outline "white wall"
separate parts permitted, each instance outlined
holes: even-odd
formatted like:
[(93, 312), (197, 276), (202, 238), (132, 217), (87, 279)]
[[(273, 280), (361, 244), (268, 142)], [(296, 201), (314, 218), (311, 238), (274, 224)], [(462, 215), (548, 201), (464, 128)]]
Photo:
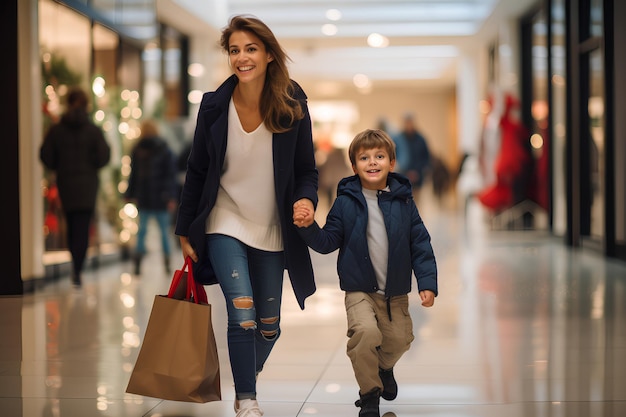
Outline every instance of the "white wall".
[(25, 0), (18, 3), (19, 74), (19, 111), (20, 197), (20, 208), (21, 260), (22, 280), (26, 281), (44, 276), (43, 256), (44, 250), (43, 223), (43, 208), (40, 181), (43, 176), (43, 169), (39, 159), (39, 148), (42, 138), (42, 120), (40, 90), (41, 76), (39, 53), (38, 19), (38, 0)]
[[(343, 101), (352, 101), (358, 109), (358, 119), (353, 126), (353, 135), (367, 128), (376, 128), (381, 117), (387, 120), (396, 133), (402, 126), (402, 119), (405, 114), (410, 113), (416, 118), (418, 127), (425, 136), (432, 151), (445, 158), (448, 163), (456, 163), (457, 159), (455, 108), (455, 92), (453, 88), (439, 90), (419, 92), (407, 92), (400, 89), (385, 89), (379, 90), (375, 89), (369, 94), (362, 94), (356, 91), (344, 91), (339, 98)], [(332, 101), (327, 98), (318, 96), (315, 89), (306, 89), (310, 101), (323, 100)]]

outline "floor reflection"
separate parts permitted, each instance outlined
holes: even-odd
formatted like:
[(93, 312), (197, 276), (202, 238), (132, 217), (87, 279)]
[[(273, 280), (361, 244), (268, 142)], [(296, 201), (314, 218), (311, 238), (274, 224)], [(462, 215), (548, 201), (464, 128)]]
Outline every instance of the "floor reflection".
[[(394, 371), (399, 384), (399, 396), (394, 402), (381, 401), (382, 417), (400, 417), (424, 415), (466, 417), (623, 417), (626, 411), (626, 264), (597, 256), (591, 252), (563, 247), (561, 239), (537, 232), (497, 232), (481, 227), (480, 219), (463, 219), (462, 213), (426, 206), (420, 210), (432, 235), (440, 273), (440, 294), (433, 309), (421, 308), (415, 291), (410, 296), (416, 341)], [(125, 389), (139, 349), (155, 295), (166, 293), (171, 278), (163, 273), (158, 247), (158, 230), (153, 235), (156, 247), (149, 254), (141, 277), (133, 276), (131, 263), (108, 264), (85, 274), (83, 289), (75, 290), (63, 278), (30, 295), (0, 298), (0, 409), (7, 417), (46, 417), (69, 416), (157, 417), (232, 416), (233, 393), (225, 339), (225, 308), (219, 288), (207, 286), (222, 368), (223, 401), (205, 404), (187, 404), (125, 394)], [(345, 349), (345, 313), (336, 275), (336, 254), (324, 256), (313, 254), (318, 290), (301, 312), (286, 280), (281, 337), (259, 380), (259, 400), (267, 416), (329, 417), (359, 414), (354, 404), (358, 390)]]

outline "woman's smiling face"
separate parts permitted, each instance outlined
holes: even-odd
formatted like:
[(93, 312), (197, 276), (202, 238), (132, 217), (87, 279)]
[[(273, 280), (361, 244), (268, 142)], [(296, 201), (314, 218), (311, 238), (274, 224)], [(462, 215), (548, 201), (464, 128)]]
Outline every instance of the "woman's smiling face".
[(245, 82), (259, 81), (264, 82), (268, 64), (273, 60), (272, 56), (267, 52), (265, 47), (261, 40), (251, 32), (241, 31), (236, 31), (231, 34), (229, 41), (229, 63), (231, 68), (238, 78), (240, 82), (247, 83)]

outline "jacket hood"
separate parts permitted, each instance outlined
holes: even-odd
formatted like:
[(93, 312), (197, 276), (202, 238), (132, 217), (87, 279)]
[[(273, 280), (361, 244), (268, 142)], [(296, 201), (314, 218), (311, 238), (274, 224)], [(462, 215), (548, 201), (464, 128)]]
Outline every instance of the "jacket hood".
[(142, 139), (137, 143), (137, 147), (139, 148), (146, 149), (157, 149), (165, 146), (165, 142), (162, 138), (155, 136), (151, 136), (153, 137), (146, 137)]
[[(411, 185), (409, 180), (402, 175), (391, 171), (388, 176), (387, 184), (390, 189), (391, 197), (401, 199), (412, 198)], [(354, 175), (349, 177), (344, 178), (338, 183), (337, 196), (344, 194), (349, 195), (361, 201), (362, 197), (362, 187), (358, 175)]]
[(74, 109), (70, 110), (63, 114), (61, 121), (64, 124), (72, 128), (77, 128), (89, 123), (89, 118), (88, 113), (81, 109)]

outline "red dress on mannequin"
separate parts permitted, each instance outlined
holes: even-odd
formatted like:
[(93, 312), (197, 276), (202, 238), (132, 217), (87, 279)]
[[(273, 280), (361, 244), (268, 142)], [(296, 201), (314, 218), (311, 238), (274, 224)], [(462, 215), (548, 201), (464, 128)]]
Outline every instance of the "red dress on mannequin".
[(519, 105), (518, 101), (511, 96), (507, 96), (504, 111), (500, 122), (501, 138), (500, 151), (495, 161), (494, 166), (496, 177), (496, 183), (489, 186), (479, 193), (478, 197), (482, 204), (493, 211), (499, 211), (509, 208), (526, 197), (527, 172), (532, 166), (532, 156), (524, 144), (527, 139), (526, 131), (522, 124), (512, 115), (512, 111)]

